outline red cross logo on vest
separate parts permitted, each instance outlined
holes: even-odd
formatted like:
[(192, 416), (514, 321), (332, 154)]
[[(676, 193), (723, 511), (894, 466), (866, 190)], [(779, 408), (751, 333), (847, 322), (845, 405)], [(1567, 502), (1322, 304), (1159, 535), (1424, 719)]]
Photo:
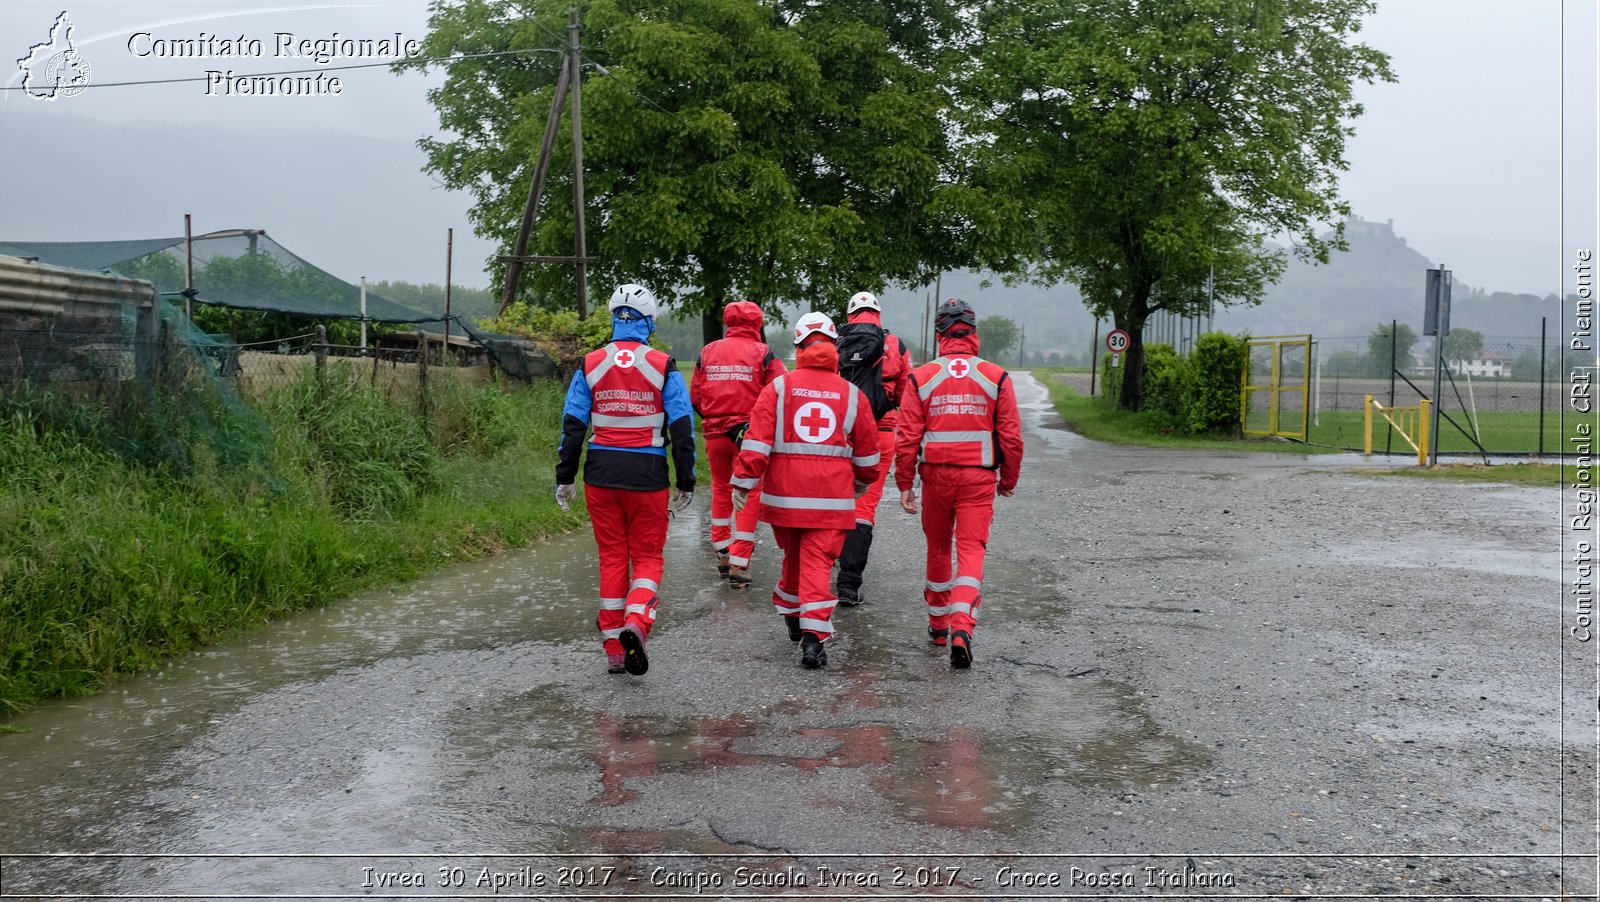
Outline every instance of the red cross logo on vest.
[(615, 365), (625, 368), (632, 367), (635, 361), (635, 356), (634, 352), (628, 349), (619, 349), (614, 357)]
[(793, 422), (795, 431), (802, 440), (808, 443), (819, 443), (828, 439), (834, 432), (837, 424), (834, 412), (826, 405), (816, 402), (803, 404), (796, 413)]
[(951, 376), (958, 378), (965, 377), (971, 369), (970, 365), (966, 360), (957, 358), (948, 363), (947, 368)]

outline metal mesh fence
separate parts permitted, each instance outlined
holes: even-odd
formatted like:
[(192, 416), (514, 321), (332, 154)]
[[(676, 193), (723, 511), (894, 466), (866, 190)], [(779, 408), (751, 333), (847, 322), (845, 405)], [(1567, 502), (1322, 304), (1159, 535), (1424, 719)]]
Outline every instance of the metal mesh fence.
[[(1449, 358), (1440, 373), (1438, 446), (1441, 453), (1486, 453), (1492, 455), (1541, 455), (1561, 453), (1560, 416), (1566, 399), (1561, 345), (1534, 338), (1485, 337), (1480, 345)], [(1311, 382), (1311, 422), (1308, 439), (1312, 443), (1361, 450), (1364, 437), (1363, 411), (1367, 394), (1386, 406), (1406, 406), (1434, 393), (1433, 337), (1422, 337), (1409, 348), (1401, 347), (1399, 339), (1379, 340), (1364, 338), (1316, 338), (1316, 363)], [(1403, 441), (1391, 435), (1385, 423), (1375, 437), (1375, 452), (1411, 453)]]

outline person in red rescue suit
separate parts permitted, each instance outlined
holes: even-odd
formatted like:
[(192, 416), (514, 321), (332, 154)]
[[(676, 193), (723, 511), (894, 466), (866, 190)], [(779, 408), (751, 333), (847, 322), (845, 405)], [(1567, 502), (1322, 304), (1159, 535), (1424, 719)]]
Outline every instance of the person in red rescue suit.
[[(565, 511), (576, 494), (575, 480), (582, 455), (587, 506), (598, 551), (600, 608), (597, 621), (610, 673), (644, 674), (649, 667), (645, 644), (657, 615), (664, 549), (670, 514), (688, 508), (694, 495), (696, 450), (693, 413), (682, 377), (670, 355), (644, 344), (654, 329), (657, 304), (652, 292), (637, 284), (623, 284), (611, 297), (612, 340), (586, 355), (567, 392), (556, 472), (556, 501)], [(676, 479), (669, 498), (668, 449), (669, 445)], [(584, 454), (584, 440), (592, 425), (593, 435)]]
[(711, 478), (711, 543), (718, 556), (718, 571), (735, 588), (747, 588), (751, 581), (748, 570), (755, 539), (759, 508), (758, 488), (751, 491), (745, 507), (736, 513), (732, 507), (730, 479), (739, 444), (760, 390), (768, 383), (787, 372), (787, 368), (765, 343), (763, 312), (757, 304), (737, 300), (723, 308), (724, 337), (707, 344), (702, 350), (689, 385), (691, 404), (701, 420)]
[(876, 417), (880, 452), (886, 464), (878, 476), (856, 503), (854, 528), (847, 534), (840, 556), (837, 586), (840, 605), (855, 606), (862, 602), (860, 589), (872, 542), (876, 513), (889, 473), (887, 462), (892, 461), (895, 453), (896, 408), (911, 369), (911, 358), (898, 337), (884, 330), (881, 323), (881, 306), (873, 293), (862, 291), (853, 296), (847, 304), (847, 325), (839, 330), (842, 337), (856, 328), (875, 329), (882, 337), (882, 355), (874, 368), (881, 379), (886, 405), (884, 412)]
[(772, 598), (788, 629), (790, 640), (802, 643), (802, 666), (813, 670), (828, 663), (824, 643), (833, 634), (832, 613), (837, 602), (830, 590), (830, 576), (848, 530), (854, 527), (855, 501), (886, 464), (879, 451), (876, 422), (861, 391), (838, 374), (837, 332), (831, 318), (815, 311), (802, 316), (795, 325), (796, 369), (767, 385), (758, 397), (736, 461), (732, 480), (735, 508), (744, 508), (749, 491), (762, 484), (761, 519), (770, 524), (783, 555), (780, 578)]
[[(938, 646), (948, 642), (952, 667), (968, 668), (972, 660), (972, 636), (981, 602), (985, 552), (992, 520), (994, 494), (1011, 497), (1018, 482), (1024, 448), (1014, 388), (1004, 368), (978, 357), (979, 345), (975, 314), (968, 304), (953, 297), (940, 306), (934, 319), (939, 357), (913, 371), (901, 402), (896, 455), (896, 478), (904, 511), (915, 514), (920, 511), (912, 481), (919, 472), (922, 486), (921, 519), (927, 544), (925, 599), (929, 617), (929, 637)], [(955, 546), (955, 570), (951, 560), (952, 538)]]

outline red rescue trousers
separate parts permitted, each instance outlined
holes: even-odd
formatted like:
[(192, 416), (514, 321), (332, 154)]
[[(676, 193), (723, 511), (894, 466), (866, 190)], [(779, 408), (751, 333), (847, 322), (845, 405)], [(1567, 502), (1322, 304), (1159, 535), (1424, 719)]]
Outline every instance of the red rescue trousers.
[(837, 601), (830, 588), (831, 570), (842, 548), (846, 531), (842, 529), (814, 529), (773, 525), (775, 539), (783, 554), (780, 579), (774, 590), (773, 602), (782, 616), (798, 617), (801, 629), (825, 641), (833, 634), (831, 616)]
[(864, 524), (871, 525), (875, 524), (877, 507), (883, 494), (896, 452), (896, 433), (892, 430), (878, 432), (880, 456), (883, 463), (877, 478), (856, 501), (856, 521), (858, 525)]
[(730, 481), (739, 446), (724, 434), (708, 434), (705, 439), (707, 456), (711, 474), (711, 539), (713, 547), (719, 554), (728, 554), (730, 566), (748, 567), (753, 549), (760, 508), (760, 486), (749, 492), (748, 501), (742, 511), (733, 511)]
[[(986, 547), (993, 516), (994, 482), (958, 485), (924, 483), (921, 496), (922, 522), (927, 544), (925, 600), (928, 606), (930, 628), (972, 633), (980, 604)], [(954, 543), (956, 564), (952, 573), (952, 539)]]
[(659, 588), (663, 573), (663, 551), (668, 529), (668, 490), (642, 491), (585, 486), (586, 504), (598, 550), (600, 607), (597, 620), (606, 653), (621, 653), (622, 649), (617, 637), (622, 626), (632, 623), (647, 637), (656, 618)]

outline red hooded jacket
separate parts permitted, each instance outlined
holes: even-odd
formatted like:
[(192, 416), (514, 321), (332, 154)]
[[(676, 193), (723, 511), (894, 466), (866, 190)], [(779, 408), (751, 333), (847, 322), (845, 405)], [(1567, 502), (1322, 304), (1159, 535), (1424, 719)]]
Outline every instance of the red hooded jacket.
[[(953, 338), (938, 337), (939, 358), (913, 370), (902, 398), (896, 445), (895, 479), (900, 491), (911, 490), (918, 471), (926, 484), (976, 484), (998, 480), (998, 489), (1010, 492), (1018, 482), (1024, 446), (1014, 386), (1003, 368), (977, 357), (980, 342), (976, 332)], [(936, 454), (924, 453), (925, 436), (938, 446)], [(930, 462), (929, 457), (950, 462)], [(921, 457), (920, 470), (913, 469)]]
[(765, 343), (763, 332), (764, 319), (760, 306), (748, 301), (737, 301), (727, 305), (723, 312), (725, 337), (707, 344), (699, 355), (689, 388), (691, 404), (702, 419), (702, 429), (706, 435), (723, 434), (748, 422), (756, 399), (764, 386), (788, 370)]

